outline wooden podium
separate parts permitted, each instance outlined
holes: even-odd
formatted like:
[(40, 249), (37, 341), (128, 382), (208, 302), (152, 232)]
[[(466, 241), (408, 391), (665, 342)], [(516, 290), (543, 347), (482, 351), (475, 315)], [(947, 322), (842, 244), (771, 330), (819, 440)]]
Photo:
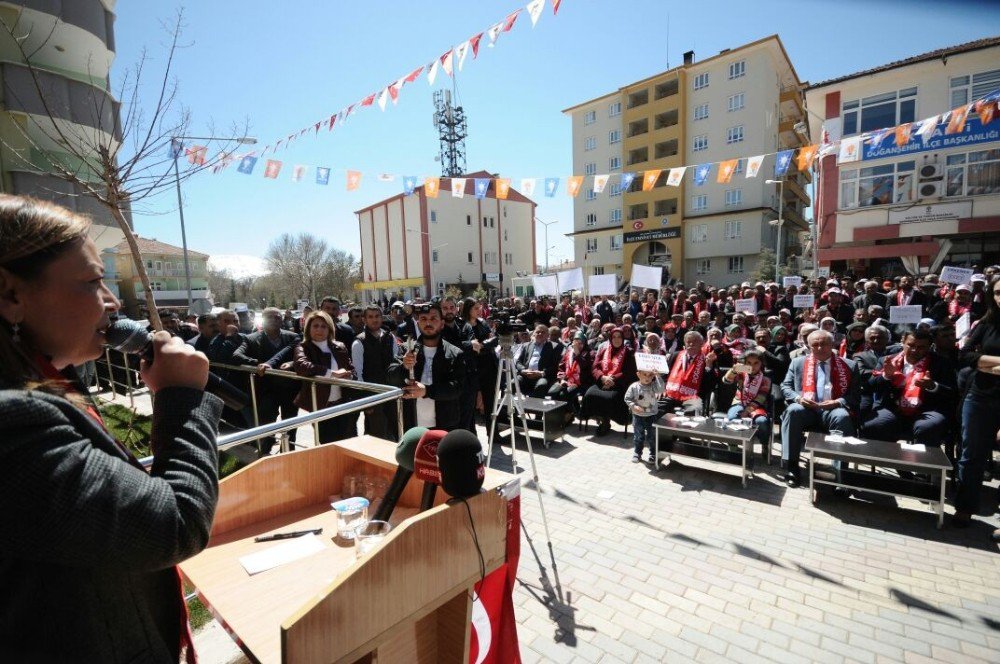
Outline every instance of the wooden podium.
[[(260, 663), (416, 662), (465, 664), (469, 660), (471, 589), (483, 573), (467, 509), (462, 503), (446, 504), (448, 496), (439, 489), (435, 508), (418, 514), (422, 483), (411, 479), (392, 516), (393, 530), (379, 548), (357, 561), (354, 546), (338, 541), (336, 513), (330, 508), (331, 496), (339, 496), (344, 475), (361, 474), (391, 478), (396, 469), (394, 444), (368, 435), (258, 460), (221, 482), (219, 503), (208, 548), (180, 566), (183, 573), (209, 609), (251, 659)], [(487, 469), (483, 493), (468, 500), (487, 575), (505, 561), (507, 518), (506, 499), (496, 490), (515, 478), (509, 474)], [(256, 535), (322, 527), (323, 551), (250, 577), (238, 559), (282, 542), (254, 543)], [(369, 517), (377, 506), (378, 499), (370, 507)]]

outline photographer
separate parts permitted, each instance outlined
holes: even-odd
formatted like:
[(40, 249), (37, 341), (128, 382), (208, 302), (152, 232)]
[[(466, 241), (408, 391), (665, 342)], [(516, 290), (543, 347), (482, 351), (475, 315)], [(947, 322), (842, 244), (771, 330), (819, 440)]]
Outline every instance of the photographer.
[(94, 242), (88, 238), (89, 221), (61, 207), (28, 198), (0, 195), (0, 359), (3, 388), (0, 392), (0, 461), (6, 472), (0, 491), (4, 507), (0, 521), (5, 540), (0, 558), (0, 584), (4, 588), (0, 624), (0, 660), (11, 662), (175, 662), (194, 657), (183, 592), (175, 565), (201, 551), (207, 544), (218, 496), (216, 435), (222, 402), (203, 391), (209, 374), (205, 356), (162, 330), (153, 336), (154, 362), (141, 361), (141, 376), (155, 396), (150, 444), (155, 460), (148, 474), (122, 444), (109, 435), (89, 394), (74, 380), (73, 367), (100, 356), (110, 317), (120, 306), (103, 281), (104, 267)]

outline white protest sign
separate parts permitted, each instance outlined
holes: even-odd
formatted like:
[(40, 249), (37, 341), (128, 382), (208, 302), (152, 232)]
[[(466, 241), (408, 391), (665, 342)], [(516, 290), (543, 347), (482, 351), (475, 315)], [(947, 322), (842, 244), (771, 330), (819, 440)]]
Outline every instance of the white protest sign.
[(734, 304), (736, 312), (741, 312), (751, 314), (756, 314), (757, 308), (757, 304), (756, 299), (752, 298), (746, 299), (737, 299)]
[(803, 295), (797, 295), (793, 296), (793, 308), (812, 308), (814, 305), (815, 299), (813, 294), (805, 294)]
[(783, 287), (787, 288), (790, 286), (800, 287), (802, 283), (802, 280), (801, 276), (784, 276), (782, 280)]
[(907, 305), (905, 306), (889, 306), (889, 322), (892, 324), (917, 324), (923, 316), (921, 305)]
[(556, 275), (545, 275), (532, 277), (534, 292), (535, 296), (550, 295), (555, 296), (559, 295), (558, 281)]
[(830, 275), (830, 266), (821, 266), (816, 269), (816, 276), (819, 277), (828, 278)]
[(962, 284), (970, 284), (974, 270), (970, 269), (950, 266), (944, 266), (940, 276), (941, 281), (957, 285)]
[(955, 323), (955, 328), (956, 338), (960, 340), (968, 333), (971, 327), (970, 312), (964, 312)]
[(662, 281), (662, 267), (633, 264), (632, 271), (631, 286), (639, 288), (649, 288), (659, 291)]
[(666, 355), (636, 352), (634, 356), (637, 370), (642, 371), (649, 371), (664, 374), (669, 373)]
[(604, 275), (590, 275), (588, 279), (588, 293), (590, 296), (613, 295), (617, 294), (617, 275), (613, 274), (606, 274)]
[(575, 268), (575, 269), (563, 271), (557, 273), (558, 286), (560, 293), (564, 293), (568, 291), (579, 290), (583, 290), (583, 272), (582, 268)]

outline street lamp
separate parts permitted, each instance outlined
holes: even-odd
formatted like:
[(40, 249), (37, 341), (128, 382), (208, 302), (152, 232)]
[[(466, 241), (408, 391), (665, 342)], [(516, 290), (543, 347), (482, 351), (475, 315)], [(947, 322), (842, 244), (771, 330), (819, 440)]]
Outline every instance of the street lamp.
[[(432, 298), (436, 293), (436, 283), (434, 280), (434, 271), (433, 267), (434, 259), (434, 252), (448, 245), (448, 243), (446, 242), (439, 245), (429, 248), (430, 259), (430, 263), (428, 266), (428, 278), (430, 282), (429, 293), (429, 297)], [(429, 232), (411, 228), (406, 229), (406, 233), (413, 233), (421, 235), (425, 237), (425, 241), (429, 242), (430, 234)]]
[(548, 246), (548, 239), (547, 237), (548, 227), (553, 224), (557, 223), (556, 220), (545, 222), (536, 217), (535, 221), (543, 225), (545, 229), (545, 246), (547, 247), (545, 253), (545, 271), (547, 274), (549, 269), (548, 258), (548, 253), (550, 248), (553, 248)]
[[(175, 174), (175, 179), (182, 236), (182, 247), (189, 314), (193, 303), (188, 249), (186, 239), (186, 233), (178, 165), (179, 149), (172, 149)], [(257, 142), (257, 138), (246, 137), (238, 138), (234, 137), (228, 138), (184, 136), (172, 136), (171, 141), (173, 147), (175, 141), (189, 140), (210, 141), (216, 140), (221, 141), (234, 141), (240, 144), (251, 145)]]
[(782, 246), (781, 230), (784, 222), (783, 217), (783, 190), (784, 180), (779, 180), (767, 179), (766, 184), (777, 184), (779, 192), (778, 214), (778, 218), (769, 222), (773, 226), (777, 226), (777, 235), (775, 267), (775, 282), (779, 281), (780, 273)]

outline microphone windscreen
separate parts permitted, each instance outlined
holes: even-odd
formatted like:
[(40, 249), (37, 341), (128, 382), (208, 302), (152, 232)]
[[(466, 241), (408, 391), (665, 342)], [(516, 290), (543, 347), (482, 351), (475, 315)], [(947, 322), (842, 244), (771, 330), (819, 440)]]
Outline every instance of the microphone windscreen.
[(413, 427), (405, 432), (399, 442), (395, 451), (395, 456), (398, 466), (410, 471), (414, 471), (414, 461), (417, 445), (427, 429), (426, 427)]
[(440, 430), (427, 430), (422, 436), (417, 446), (414, 459), (414, 473), (418, 480), (440, 485), (441, 479), (437, 455), (439, 443), (447, 432)]
[(135, 321), (126, 319), (119, 319), (112, 322), (108, 327), (105, 333), (105, 343), (113, 350), (128, 354), (135, 354), (142, 353), (150, 342), (150, 334), (144, 325)]
[(485, 476), (484, 457), (481, 443), (475, 435), (463, 428), (448, 433), (439, 443), (437, 450), (441, 479), (441, 485), (445, 492), (456, 498), (467, 498), (480, 494)]

